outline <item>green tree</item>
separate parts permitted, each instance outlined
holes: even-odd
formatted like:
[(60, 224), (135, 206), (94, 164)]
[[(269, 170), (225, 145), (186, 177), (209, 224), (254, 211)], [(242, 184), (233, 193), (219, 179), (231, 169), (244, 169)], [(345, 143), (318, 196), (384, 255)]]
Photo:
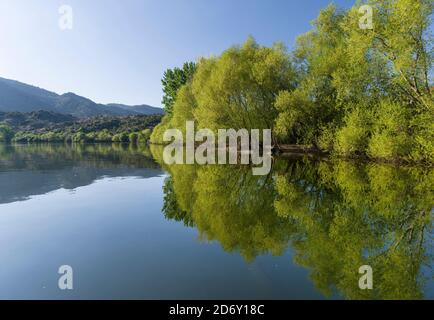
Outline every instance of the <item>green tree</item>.
[(177, 95), (172, 106), (172, 114), (164, 118), (161, 124), (155, 128), (151, 137), (151, 143), (161, 143), (164, 131), (169, 128), (185, 129), (186, 120), (196, 121), (198, 127), (214, 130), (225, 128), (272, 129), (277, 113), (274, 106), (275, 98), (281, 90), (291, 90), (294, 86), (295, 75), (288, 55), (285, 48), (281, 44), (277, 44), (270, 48), (259, 45), (250, 37), (242, 46), (233, 47), (227, 50), (220, 56), (215, 58), (203, 59), (198, 63), (197, 68), (192, 79), (183, 86), (177, 89)]
[(163, 77), (162, 81), (163, 89), (163, 93), (164, 93), (162, 102), (164, 106), (166, 114), (170, 116), (172, 113), (173, 104), (175, 103), (178, 91), (184, 85), (192, 78), (195, 72), (196, 68), (196, 64), (193, 62), (185, 62), (182, 68), (175, 67), (174, 69), (169, 69), (165, 71)]
[(138, 136), (138, 143), (141, 144), (147, 144), (150, 139), (152, 132), (152, 130), (150, 129), (145, 129), (140, 132)]
[(112, 139), (113, 142), (122, 143), (130, 142), (129, 141), (129, 135), (127, 133), (123, 132), (121, 133), (115, 134)]
[(0, 142), (9, 142), (13, 139), (14, 135), (14, 133), (10, 126), (9, 126), (5, 124), (0, 124)]
[[(434, 122), (434, 105), (429, 78), (432, 73), (433, 59), (433, 44), (430, 27), (434, 6), (431, 0), (370, 0), (365, 2), (373, 7), (374, 29), (363, 30), (359, 26), (361, 1), (349, 10), (339, 10), (333, 4), (323, 10), (313, 24), (313, 30), (299, 37), (294, 55), (294, 62), (298, 72), (298, 84), (295, 90), (281, 92), (276, 102), (276, 107), (279, 113), (276, 123), (275, 133), (284, 141), (312, 145), (346, 155), (355, 153), (390, 159), (396, 158), (431, 161), (434, 150), (431, 142), (434, 132), (431, 124)], [(400, 123), (399, 128), (395, 127), (384, 130), (383, 127), (388, 125), (382, 115), (386, 105), (393, 105), (406, 120)], [(396, 147), (402, 151), (396, 152), (389, 149)]]
[(75, 134), (74, 133), (73, 139), (72, 137), (73, 142), (79, 143), (83, 143), (87, 142), (87, 137), (85, 133), (80, 131)]
[(292, 90), (295, 78), (294, 72), (288, 55), (283, 45), (277, 44), (270, 48), (258, 45), (253, 38), (249, 38), (242, 46), (233, 47), (223, 52), (221, 56), (201, 61), (192, 82), (192, 93), (197, 103), (197, 108), (194, 108), (193, 113), (199, 127), (208, 128), (215, 130), (222, 128), (273, 129), (277, 112), (274, 106), (276, 96), (283, 90)]
[(129, 137), (129, 142), (132, 144), (137, 144), (138, 140), (139, 134), (135, 132), (131, 133), (130, 133), (128, 137)]
[(98, 142), (111, 142), (112, 140), (112, 136), (108, 129), (104, 129), (100, 131), (96, 134), (96, 136), (95, 140)]

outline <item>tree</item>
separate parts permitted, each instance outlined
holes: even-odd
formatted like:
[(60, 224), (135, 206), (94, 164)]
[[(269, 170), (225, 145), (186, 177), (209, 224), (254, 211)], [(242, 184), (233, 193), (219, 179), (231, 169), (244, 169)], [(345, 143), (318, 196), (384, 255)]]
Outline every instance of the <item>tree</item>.
[(274, 106), (276, 97), (280, 91), (293, 89), (295, 76), (289, 57), (284, 46), (279, 43), (270, 48), (258, 45), (253, 38), (249, 38), (242, 46), (233, 47), (225, 51), (218, 58), (205, 59), (200, 62), (192, 83), (192, 93), (197, 103), (197, 107), (192, 111), (199, 127), (215, 130), (223, 128), (269, 129), (273, 128), (277, 112)]
[(10, 142), (14, 136), (14, 132), (13, 131), (8, 125), (4, 124), (0, 124), (0, 142)]
[(251, 37), (241, 46), (236, 46), (227, 50), (219, 57), (200, 60), (191, 81), (178, 88), (176, 98), (173, 102), (170, 116), (166, 116), (160, 125), (155, 128), (150, 141), (156, 143), (162, 143), (162, 136), (167, 128), (176, 128), (183, 131), (187, 120), (196, 122), (198, 128), (208, 128), (212, 130), (229, 128), (238, 129), (272, 129), (277, 113), (274, 106), (275, 98), (281, 90), (291, 90), (294, 86), (295, 75), (288, 55), (283, 45), (277, 44), (270, 48), (259, 45)]
[[(163, 80), (168, 113), (154, 131), (150, 139), (152, 143), (164, 143), (162, 138), (165, 131), (171, 128), (184, 130), (186, 121), (195, 121), (196, 128), (223, 129), (273, 129), (273, 144), (286, 143), (307, 145), (342, 156), (364, 156), (392, 161), (412, 161), (432, 163), (434, 159), (434, 104), (432, 85), (434, 43), (430, 32), (434, 7), (432, 0), (362, 0), (348, 10), (342, 10), (331, 4), (321, 11), (311, 30), (298, 38), (296, 50), (290, 56), (280, 43), (270, 47), (259, 46), (251, 37), (242, 45), (227, 49), (220, 56), (199, 60), (190, 79), (186, 80), (181, 69), (167, 71)], [(360, 5), (366, 3), (373, 7), (374, 25), (372, 29), (360, 28)]]
[(129, 135), (127, 133), (123, 132), (121, 133), (115, 134), (112, 139), (113, 142), (122, 143), (130, 142), (129, 141)]
[(196, 68), (196, 64), (193, 62), (185, 62), (182, 68), (175, 67), (174, 69), (169, 69), (165, 71), (163, 77), (162, 81), (163, 89), (163, 93), (164, 93), (162, 102), (164, 106), (166, 114), (170, 116), (172, 113), (173, 104), (175, 103), (177, 95), (179, 89), (189, 81), (193, 76), (195, 72)]
[(75, 134), (74, 135), (72, 139), (73, 142), (82, 143), (88, 142), (87, 141), (87, 137), (85, 133), (81, 131), (80, 131)]
[(112, 140), (112, 136), (109, 131), (110, 130), (104, 129), (103, 130), (97, 133), (96, 137), (96, 141), (99, 142), (111, 142)]
[[(430, 32), (430, 17), (433, 13), (434, 5), (431, 0), (368, 0), (374, 11), (374, 29), (363, 30), (358, 25), (360, 17), (359, 3), (349, 10), (339, 10), (333, 4), (323, 10), (313, 24), (313, 30), (299, 37), (297, 48), (294, 53), (294, 61), (298, 72), (298, 84), (295, 90), (281, 92), (276, 100), (276, 107), (279, 113), (276, 123), (275, 132), (283, 142), (308, 144), (343, 155), (362, 154), (394, 160), (398, 158), (406, 160), (429, 161), (434, 158), (434, 147), (431, 142), (434, 135), (434, 106), (429, 77), (432, 73), (433, 51), (433, 44)], [(381, 129), (390, 125), (382, 115), (387, 105), (393, 105), (406, 120), (393, 128), (387, 129), (391, 134), (384, 134), (385, 130)], [(400, 152), (381, 152), (392, 145), (405, 146)]]
[(151, 136), (152, 132), (152, 130), (150, 129), (145, 129), (140, 132), (138, 136), (138, 143), (141, 144), (147, 144)]
[(136, 144), (138, 141), (139, 134), (135, 132), (134, 133), (130, 133), (129, 136), (129, 142), (132, 144)]
[(434, 45), (430, 27), (434, 10), (434, 2), (430, 0), (396, 0), (392, 1), (382, 0), (371, 0), (367, 2), (373, 6), (374, 10), (377, 14), (376, 20), (378, 21), (374, 30), (365, 36), (365, 40), (371, 40), (373, 50), (377, 51), (383, 55), (391, 66), (392, 76), (395, 84), (401, 95), (405, 96), (408, 101), (425, 109), (429, 109), (433, 112), (434, 104), (432, 93), (430, 89), (430, 71), (432, 70), (434, 55)]

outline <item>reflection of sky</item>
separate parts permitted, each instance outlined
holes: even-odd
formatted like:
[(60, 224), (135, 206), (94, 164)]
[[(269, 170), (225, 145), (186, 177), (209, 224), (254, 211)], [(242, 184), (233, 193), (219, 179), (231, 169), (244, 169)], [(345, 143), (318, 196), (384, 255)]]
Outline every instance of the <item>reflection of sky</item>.
[(115, 168), (81, 167), (72, 165), (61, 169), (53, 168), (44, 171), (38, 170), (8, 170), (0, 173), (0, 204), (3, 203), (25, 200), (34, 195), (43, 194), (62, 188), (71, 189), (91, 184), (97, 179), (104, 177), (111, 177), (134, 176), (145, 178), (157, 176), (162, 174), (162, 170), (145, 168), (130, 169), (119, 166)]
[[(421, 272), (422, 275), (427, 281), (425, 288), (425, 297), (430, 299), (434, 299), (434, 267), (432, 264), (434, 257), (434, 238), (432, 232), (433, 232), (432, 227), (432, 221), (431, 224), (431, 228), (426, 228), (424, 238), (426, 243), (425, 247), (426, 249), (426, 253), (427, 257), (430, 257), (427, 262), (422, 265)], [(434, 217), (434, 206), (431, 212), (431, 217)]]
[[(164, 177), (144, 178), (107, 178), (73, 191), (62, 189), (24, 201), (0, 205), (0, 260), (2, 264), (0, 271), (0, 298), (229, 298), (322, 298), (307, 278), (307, 271), (293, 264), (290, 251), (281, 257), (261, 256), (252, 264), (246, 264), (241, 256), (224, 252), (218, 243), (199, 243), (195, 229), (185, 227), (180, 223), (165, 220), (161, 210), (163, 198), (162, 190)], [(63, 292), (57, 289), (58, 267), (67, 264), (74, 268), (75, 288), (72, 292)]]

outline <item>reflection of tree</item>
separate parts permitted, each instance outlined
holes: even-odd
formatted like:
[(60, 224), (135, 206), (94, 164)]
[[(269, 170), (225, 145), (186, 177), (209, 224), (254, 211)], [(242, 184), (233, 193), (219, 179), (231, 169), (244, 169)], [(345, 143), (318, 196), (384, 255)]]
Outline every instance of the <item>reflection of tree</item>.
[(180, 208), (173, 185), (173, 178), (170, 176), (166, 178), (165, 183), (163, 189), (164, 195), (164, 199), (163, 212), (166, 218), (170, 220), (181, 221), (183, 222), (185, 226), (192, 227), (194, 226), (194, 222), (190, 214)]
[[(265, 176), (252, 176), (250, 169), (236, 166), (197, 166), (177, 165), (164, 168), (171, 173), (171, 179), (166, 182), (166, 207), (174, 214), (165, 216), (196, 226), (203, 240), (218, 240), (226, 251), (238, 251), (249, 261), (263, 253), (281, 254), (290, 243), (295, 252), (295, 262), (310, 269), (312, 281), (324, 294), (329, 295), (336, 291), (348, 298), (422, 298), (426, 275), (422, 271), (422, 266), (432, 263), (427, 254), (432, 223), (432, 214), (434, 175), (433, 170), (414, 168), (400, 168), (378, 164), (356, 165), (345, 162), (328, 163), (324, 162), (276, 161), (273, 175)], [(372, 266), (374, 273), (374, 290), (359, 290), (359, 267), (366, 264)]]
[(75, 144), (71, 145), (63, 144), (47, 144), (9, 145), (4, 145), (0, 144), (0, 165), (2, 169), (12, 168), (10, 169), (49, 170), (56, 170), (70, 167), (74, 165), (98, 167), (118, 167), (122, 166), (134, 168), (146, 167), (147, 168), (159, 169), (159, 165), (154, 161), (147, 146), (133, 146), (118, 144)]
[[(291, 222), (274, 214), (273, 201), (275, 193), (272, 181), (272, 176), (252, 176), (250, 168), (223, 166), (208, 166), (174, 165), (169, 167), (162, 165), (170, 172), (172, 180), (167, 180), (165, 187), (165, 211), (166, 217), (172, 217), (176, 220), (185, 216), (184, 223), (188, 225), (194, 225), (200, 233), (201, 238), (209, 241), (218, 240), (226, 251), (239, 251), (248, 261), (253, 260), (259, 254), (270, 253), (278, 255), (283, 253), (287, 246), (292, 227)], [(162, 159), (160, 148), (151, 146), (151, 151), (156, 159)], [(173, 208), (174, 204), (178, 205), (178, 209)], [(176, 200), (173, 199), (173, 192), (176, 196)]]
[(90, 184), (103, 177), (116, 177), (137, 176), (145, 178), (156, 176), (162, 173), (157, 163), (153, 160), (147, 147), (133, 148), (121, 145), (101, 144), (76, 144), (72, 145), (60, 144), (0, 145), (0, 203), (5, 203), (27, 199), (32, 195), (44, 194), (60, 188), (73, 189)]
[[(338, 161), (335, 165), (316, 165), (306, 164), (315, 175), (315, 179), (309, 179), (313, 176), (299, 175), (296, 170), (288, 174), (279, 174), (276, 179), (277, 197), (275, 207), (278, 214), (295, 219), (297, 226), (297, 232), (292, 240), (293, 246), (296, 252), (296, 262), (311, 269), (313, 282), (327, 295), (335, 288), (347, 298), (421, 298), (423, 285), (425, 280), (421, 271), (422, 264), (428, 262), (426, 236), (431, 231), (433, 195), (432, 184), (433, 172), (420, 169), (397, 168), (381, 165), (358, 166)], [(363, 291), (358, 288), (358, 268), (366, 264), (372, 266), (374, 273), (374, 290)]]
[(275, 255), (281, 255), (286, 248), (292, 229), (291, 221), (281, 218), (275, 214), (273, 206), (274, 192), (271, 176), (253, 176), (248, 168), (234, 168), (227, 166), (209, 166), (198, 169), (197, 179), (194, 184), (194, 190), (196, 194), (196, 199), (193, 209), (193, 218), (202, 236), (209, 240), (218, 240), (226, 251), (239, 250), (244, 257), (249, 261), (259, 254), (270, 252)]

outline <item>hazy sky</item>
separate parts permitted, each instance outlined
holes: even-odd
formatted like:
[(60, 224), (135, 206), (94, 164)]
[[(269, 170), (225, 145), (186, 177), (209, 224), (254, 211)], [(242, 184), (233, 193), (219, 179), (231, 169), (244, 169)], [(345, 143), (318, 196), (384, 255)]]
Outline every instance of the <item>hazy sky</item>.
[[(260, 44), (269, 45), (277, 41), (285, 42), (289, 48), (293, 47), (296, 36), (310, 29), (310, 23), (318, 14), (320, 9), (328, 4), (330, 0), (67, 0), (45, 0), (41, 1), (21, 0), (0, 0), (0, 76), (35, 85), (58, 93), (73, 92), (101, 103), (150, 104), (160, 107), (162, 93), (160, 80), (165, 69), (180, 65), (184, 62), (213, 54), (218, 54), (229, 46), (241, 43), (251, 34)], [(73, 7), (73, 30), (61, 30), (58, 24), (60, 16), (59, 7), (65, 4)], [(343, 7), (351, 6), (355, 0), (334, 0), (336, 4)]]

